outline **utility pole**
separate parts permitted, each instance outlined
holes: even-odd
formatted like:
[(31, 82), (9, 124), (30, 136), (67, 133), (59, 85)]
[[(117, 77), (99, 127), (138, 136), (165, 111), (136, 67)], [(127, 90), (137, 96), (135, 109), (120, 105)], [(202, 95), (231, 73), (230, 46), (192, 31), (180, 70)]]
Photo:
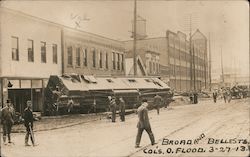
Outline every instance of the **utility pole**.
[(191, 38), (192, 33), (191, 35), (192, 29), (191, 16), (190, 14), (189, 21), (190, 26), (189, 29), (190, 29), (189, 36), (189, 44), (190, 58), (190, 90), (192, 90), (193, 86), (193, 61), (192, 46), (192, 36)]
[(210, 36), (210, 32), (209, 34), (209, 91), (211, 91), (211, 81), (212, 83), (211, 74), (211, 61), (212, 63), (211, 58), (211, 49)]
[(223, 63), (223, 59), (222, 50), (222, 46), (221, 49), (221, 68), (222, 72), (221, 70), (222, 74), (222, 81), (224, 87), (224, 76)]
[(136, 57), (137, 59), (136, 48), (136, 42), (137, 36), (136, 38), (137, 34), (136, 30), (137, 18), (137, 0), (134, 0), (134, 25), (133, 38), (134, 38), (133, 42), (133, 46), (134, 56), (133, 60), (134, 70), (134, 76), (137, 76), (137, 61)]
[(196, 74), (195, 61), (195, 48), (193, 44), (193, 69), (194, 73), (193, 71), (194, 77), (194, 90), (196, 93)]

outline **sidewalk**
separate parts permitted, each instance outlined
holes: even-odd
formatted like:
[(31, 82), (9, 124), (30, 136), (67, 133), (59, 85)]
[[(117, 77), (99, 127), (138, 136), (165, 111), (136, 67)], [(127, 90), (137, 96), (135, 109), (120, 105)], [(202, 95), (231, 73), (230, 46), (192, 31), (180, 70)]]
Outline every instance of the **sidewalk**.
[[(34, 121), (34, 132), (43, 131), (53, 130), (63, 128), (69, 127), (85, 123), (96, 121), (103, 119), (107, 119), (108, 115), (111, 116), (111, 112), (103, 112), (105, 113), (89, 114), (74, 114), (68, 115), (50, 116), (46, 116), (42, 117), (42, 119), (38, 121)], [(14, 125), (12, 128), (12, 133), (24, 133), (26, 132), (24, 124), (17, 124), (19, 125)], [(187, 102), (189, 101), (177, 100), (169, 104), (170, 109), (173, 107), (181, 106), (185, 105), (189, 105), (191, 104)], [(131, 109), (127, 110), (126, 111), (126, 115), (128, 115), (135, 112)], [(207, 99), (203, 100), (200, 101), (206, 102)], [(119, 115), (120, 114), (116, 115), (119, 116)]]
[[(107, 119), (107, 115), (111, 115), (110, 114), (109, 112), (103, 112), (105, 113), (89, 114), (76, 114), (66, 115), (52, 116), (48, 116), (42, 117), (42, 119), (38, 121), (34, 121), (34, 132), (41, 131), (45, 131), (52, 130), (69, 127), (77, 125), (94, 121), (97, 121), (103, 119)], [(12, 128), (12, 133), (22, 133), (26, 132), (26, 128), (25, 128), (24, 124), (17, 124), (19, 125), (14, 125)], [(133, 113), (133, 110), (126, 110), (126, 115), (129, 114)]]

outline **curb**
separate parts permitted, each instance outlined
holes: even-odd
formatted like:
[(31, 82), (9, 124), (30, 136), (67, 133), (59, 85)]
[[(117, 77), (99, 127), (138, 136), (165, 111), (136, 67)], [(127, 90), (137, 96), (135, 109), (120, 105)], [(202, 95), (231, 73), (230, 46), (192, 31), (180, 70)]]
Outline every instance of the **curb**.
[[(43, 129), (39, 129), (33, 131), (35, 132), (38, 132), (54, 130), (70, 127), (82, 124), (96, 121), (100, 120), (104, 117), (108, 115), (107, 114), (110, 112), (106, 112), (104, 113), (100, 113), (96, 115), (97, 114), (78, 114), (78, 116), (87, 117), (96, 116), (93, 119), (84, 121), (82, 122), (70, 123), (68, 124), (55, 127)], [(44, 119), (60, 119), (60, 118), (73, 116), (75, 115), (61, 115), (57, 116), (48, 116), (42, 118)], [(24, 129), (22, 130), (14, 130), (10, 133), (26, 133), (26, 130)], [(129, 110), (129, 111), (124, 114), (128, 115), (134, 113), (134, 112)]]

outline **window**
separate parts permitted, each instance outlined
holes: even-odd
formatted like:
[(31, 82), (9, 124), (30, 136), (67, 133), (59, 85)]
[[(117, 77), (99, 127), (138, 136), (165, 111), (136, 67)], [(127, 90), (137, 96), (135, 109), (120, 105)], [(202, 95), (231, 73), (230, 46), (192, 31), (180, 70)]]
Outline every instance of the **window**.
[(56, 64), (57, 64), (57, 45), (55, 44), (52, 45), (53, 57), (53, 63)]
[(152, 63), (153, 62), (149, 61), (149, 73), (152, 73)]
[(129, 79), (127, 80), (131, 83), (135, 83), (137, 81), (134, 79)]
[(96, 52), (94, 48), (92, 51), (93, 67), (96, 67)]
[(111, 79), (106, 79), (109, 83), (113, 83), (113, 80)]
[(46, 42), (41, 42), (41, 61), (42, 63), (46, 63)]
[(19, 59), (19, 47), (18, 38), (16, 37), (12, 37), (11, 41), (12, 47), (12, 60), (18, 61)]
[(76, 66), (79, 67), (80, 67), (80, 47), (76, 48)]
[(125, 55), (121, 54), (121, 70), (124, 70), (124, 56)]
[(117, 60), (117, 70), (120, 70), (120, 57), (119, 53), (116, 54), (117, 58), (116, 56)]
[(115, 58), (115, 52), (112, 52), (112, 57), (113, 69), (116, 69)]
[(108, 53), (106, 51), (106, 69), (108, 69)]
[(72, 46), (71, 46), (67, 48), (67, 53), (68, 61), (68, 65), (70, 66), (74, 65), (72, 63), (73, 56), (72, 55)]
[(84, 66), (87, 66), (87, 49), (86, 47), (83, 51), (83, 62)]
[(28, 62), (34, 62), (34, 53), (33, 40), (28, 40)]
[(102, 61), (103, 63), (102, 58), (103, 60), (102, 52), (100, 52), (99, 56), (100, 54), (99, 59), (99, 67), (102, 68), (103, 67), (102, 64), (103, 64)]

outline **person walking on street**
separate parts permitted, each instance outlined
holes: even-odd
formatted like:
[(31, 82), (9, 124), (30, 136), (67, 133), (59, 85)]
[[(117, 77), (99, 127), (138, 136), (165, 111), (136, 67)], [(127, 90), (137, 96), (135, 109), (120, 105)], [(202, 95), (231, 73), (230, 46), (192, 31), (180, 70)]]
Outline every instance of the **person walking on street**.
[(72, 98), (71, 97), (68, 101), (67, 105), (67, 109), (68, 113), (70, 113), (74, 105), (74, 102)]
[(155, 141), (154, 136), (152, 132), (150, 124), (148, 115), (148, 111), (147, 107), (148, 107), (147, 99), (143, 99), (142, 102), (141, 106), (139, 107), (137, 111), (139, 120), (137, 124), (138, 132), (137, 132), (135, 148), (139, 148), (140, 143), (142, 134), (145, 129), (148, 134), (152, 145), (156, 144)]
[(27, 101), (27, 106), (24, 111), (24, 117), (23, 115), (24, 120), (24, 124), (26, 128), (25, 142), (25, 146), (31, 146), (28, 143), (29, 137), (30, 135), (31, 141), (34, 147), (35, 143), (33, 142), (35, 142), (33, 138), (34, 138), (32, 134), (33, 132), (33, 115), (32, 111), (31, 107), (32, 109), (32, 104), (30, 100)]
[(110, 109), (112, 113), (112, 122), (115, 122), (116, 118), (116, 106), (115, 97), (112, 97), (110, 101)]
[(120, 102), (119, 103), (120, 117), (121, 121), (124, 122), (125, 120), (125, 102), (121, 96), (119, 100)]
[(227, 101), (227, 93), (225, 89), (223, 89), (222, 93), (225, 104)]
[(213, 93), (213, 97), (214, 103), (216, 103), (218, 94), (217, 95), (217, 91), (214, 91)]
[(160, 108), (162, 101), (162, 97), (157, 94), (156, 95), (154, 98), (154, 104), (156, 108), (157, 112), (158, 116), (159, 114)]
[(3, 141), (5, 145), (7, 144), (6, 141), (6, 134), (8, 137), (8, 143), (12, 143), (11, 140), (11, 135), (10, 137), (12, 126), (14, 123), (13, 117), (14, 119), (13, 110), (11, 107), (11, 106), (9, 98), (6, 102), (7, 104), (2, 110), (2, 114), (1, 119), (3, 127)]
[(227, 100), (229, 104), (232, 98), (230, 89), (228, 89), (227, 92)]

